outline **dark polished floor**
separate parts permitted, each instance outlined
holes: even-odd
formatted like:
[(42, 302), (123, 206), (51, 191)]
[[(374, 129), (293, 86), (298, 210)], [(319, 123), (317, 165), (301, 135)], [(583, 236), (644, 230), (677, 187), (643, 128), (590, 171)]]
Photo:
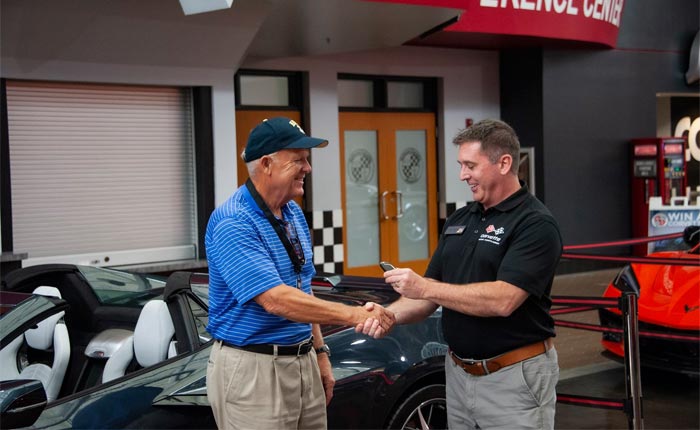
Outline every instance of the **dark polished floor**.
[[(642, 374), (642, 386), (643, 406), (642, 421), (645, 429), (700, 429), (699, 395), (700, 390), (697, 378), (677, 374), (644, 370)], [(625, 398), (625, 389), (624, 370), (621, 364), (620, 367), (596, 372), (584, 376), (574, 377), (559, 382), (557, 389), (559, 393), (603, 397), (621, 400)], [(590, 408), (570, 405), (557, 405), (556, 429), (628, 429), (628, 418), (622, 411)]]
[[(624, 366), (603, 356), (599, 333), (558, 327), (556, 345), (559, 354), (561, 373), (557, 389), (558, 393), (606, 398), (620, 400), (625, 398)], [(698, 378), (666, 372), (644, 370), (641, 375), (643, 403), (643, 424), (645, 429), (700, 429), (700, 382)], [(628, 429), (627, 415), (620, 411), (559, 404), (557, 408), (556, 429)], [(553, 296), (586, 296), (599, 297), (618, 270), (613, 269), (557, 276), (553, 289)], [(560, 319), (597, 324), (597, 315), (594, 311), (556, 317)]]

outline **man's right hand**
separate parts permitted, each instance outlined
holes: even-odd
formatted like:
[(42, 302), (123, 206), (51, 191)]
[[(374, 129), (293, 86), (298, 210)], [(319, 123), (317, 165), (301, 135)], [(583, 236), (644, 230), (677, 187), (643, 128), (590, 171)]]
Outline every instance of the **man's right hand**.
[(355, 329), (356, 333), (362, 333), (370, 336), (376, 339), (386, 336), (391, 330), (396, 323), (395, 315), (389, 310), (380, 305), (373, 302), (367, 302), (362, 308), (370, 314), (363, 322), (358, 323)]

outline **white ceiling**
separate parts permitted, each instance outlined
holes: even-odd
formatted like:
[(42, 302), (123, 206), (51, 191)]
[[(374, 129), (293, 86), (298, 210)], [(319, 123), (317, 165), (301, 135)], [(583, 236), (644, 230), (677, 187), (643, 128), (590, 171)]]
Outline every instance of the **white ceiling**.
[(425, 32), (458, 16), (461, 10), (454, 9), (379, 2), (351, 0), (274, 0), (270, 13), (266, 18), (252, 44), (249, 53), (257, 57), (282, 57), (346, 52), (387, 47), (399, 46), (415, 38)]
[(45, 62), (60, 61), (118, 64), (218, 68), (237, 68), (246, 55), (261, 57), (279, 57), (323, 54), (401, 45), (428, 30), (456, 16), (457, 10), (356, 0), (234, 0), (232, 7), (228, 9), (186, 16), (177, 0), (3, 0), (0, 4), (0, 53), (4, 59), (12, 58), (28, 69)]

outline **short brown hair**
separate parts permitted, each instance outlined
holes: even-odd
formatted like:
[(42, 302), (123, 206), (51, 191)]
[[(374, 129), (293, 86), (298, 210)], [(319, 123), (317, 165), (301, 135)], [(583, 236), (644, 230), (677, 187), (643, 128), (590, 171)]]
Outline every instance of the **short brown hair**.
[(500, 157), (505, 154), (511, 155), (513, 162), (511, 170), (514, 174), (518, 175), (520, 152), (520, 145), (518, 137), (513, 128), (503, 121), (492, 119), (485, 119), (459, 131), (457, 135), (453, 138), (453, 143), (458, 146), (464, 143), (471, 142), (479, 142), (481, 145), (481, 150), (489, 159), (490, 163), (497, 163)]

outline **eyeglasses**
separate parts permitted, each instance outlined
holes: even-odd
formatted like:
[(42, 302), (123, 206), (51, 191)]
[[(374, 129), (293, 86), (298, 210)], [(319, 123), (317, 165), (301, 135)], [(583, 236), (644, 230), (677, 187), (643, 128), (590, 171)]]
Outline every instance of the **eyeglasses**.
[(292, 245), (295, 253), (302, 265), (305, 263), (305, 256), (303, 250), (302, 245), (299, 239), (295, 226), (291, 223), (287, 221), (283, 221), (285, 232), (287, 237)]

